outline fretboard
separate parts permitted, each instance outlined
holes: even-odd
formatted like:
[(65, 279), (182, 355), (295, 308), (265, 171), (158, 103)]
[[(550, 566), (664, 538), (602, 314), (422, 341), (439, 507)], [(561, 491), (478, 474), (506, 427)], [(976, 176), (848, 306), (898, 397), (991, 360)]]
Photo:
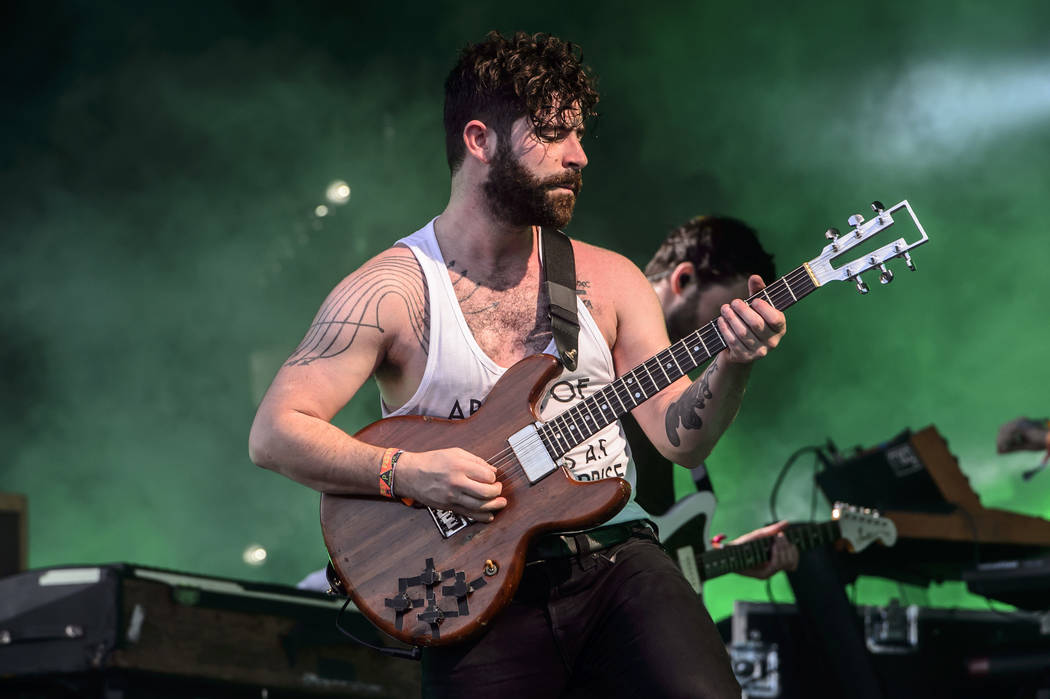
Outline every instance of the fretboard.
[[(702, 364), (727, 347), (714, 320), (621, 376), (594, 394), (541, 426), (538, 431), (546, 449), (555, 461), (576, 446)], [(815, 290), (816, 286), (805, 266), (801, 266), (746, 300), (749, 304), (758, 299), (765, 300), (778, 310), (784, 310)]]
[[(756, 567), (769, 561), (774, 537), (765, 537), (737, 545), (731, 545), (705, 552), (697, 556), (697, 567), (702, 580), (708, 580), (721, 575)], [(792, 525), (785, 532), (786, 538), (798, 548), (800, 552), (835, 542), (841, 537), (838, 521), (829, 521), (824, 523), (799, 525)]]

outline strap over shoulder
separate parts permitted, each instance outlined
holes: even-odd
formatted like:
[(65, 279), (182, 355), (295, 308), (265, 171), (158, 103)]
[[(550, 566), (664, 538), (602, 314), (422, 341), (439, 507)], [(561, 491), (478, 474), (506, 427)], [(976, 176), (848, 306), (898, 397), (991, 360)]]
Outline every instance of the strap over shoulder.
[(577, 311), (576, 279), (573, 249), (570, 239), (560, 230), (543, 227), (540, 232), (541, 257), (549, 300), (549, 315), (556, 346), (561, 356), (562, 364), (570, 371), (574, 370), (578, 363), (578, 338), (580, 326)]

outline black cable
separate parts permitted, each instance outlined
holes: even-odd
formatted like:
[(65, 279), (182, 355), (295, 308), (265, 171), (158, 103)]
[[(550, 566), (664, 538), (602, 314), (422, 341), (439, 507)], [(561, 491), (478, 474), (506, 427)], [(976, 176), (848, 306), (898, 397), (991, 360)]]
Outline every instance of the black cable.
[(340, 620), (352, 598), (347, 597), (335, 620), (335, 625), (338, 630), (354, 642), (389, 656), (417, 661), (421, 659), (421, 649), (416, 646), (406, 649), (376, 645), (358, 638), (340, 624)]

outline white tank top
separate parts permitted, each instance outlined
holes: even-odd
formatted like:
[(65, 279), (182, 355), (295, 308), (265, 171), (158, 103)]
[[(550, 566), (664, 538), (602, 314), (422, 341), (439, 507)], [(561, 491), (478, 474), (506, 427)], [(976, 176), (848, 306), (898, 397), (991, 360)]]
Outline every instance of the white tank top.
[[(464, 318), (435, 235), (432, 222), (399, 242), (412, 251), (423, 270), (428, 290), (430, 318), (428, 355), (422, 380), (414, 395), (400, 408), (391, 412), (383, 405), (383, 416), (420, 415), (452, 419), (466, 418), (478, 410), (492, 388), (507, 370), (494, 362), (478, 345)], [(548, 421), (603, 388), (615, 378), (612, 356), (604, 338), (584, 304), (578, 298), (577, 311), (580, 323), (578, 366), (573, 372), (564, 371), (549, 388), (541, 404), (541, 418)], [(626, 506), (608, 524), (647, 518), (646, 513), (634, 500), (635, 468), (629, 446), (617, 420), (596, 433), (588, 440), (572, 449), (559, 461), (577, 480), (586, 481), (619, 475), (631, 484), (632, 494)], [(557, 356), (557, 348), (553, 340), (543, 352)]]

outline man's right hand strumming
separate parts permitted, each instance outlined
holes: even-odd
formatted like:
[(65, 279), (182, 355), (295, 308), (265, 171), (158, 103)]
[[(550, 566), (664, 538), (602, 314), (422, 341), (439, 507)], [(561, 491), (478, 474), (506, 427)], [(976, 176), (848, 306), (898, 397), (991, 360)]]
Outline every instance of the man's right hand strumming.
[(495, 513), (507, 505), (507, 499), (501, 496), (502, 483), (497, 480), (497, 469), (478, 457), (460, 448), (449, 448), (426, 452), (404, 452), (399, 459), (396, 469), (396, 495), (402, 498), (410, 498), (419, 503), (440, 509), (451, 510), (479, 522), (492, 522)]

